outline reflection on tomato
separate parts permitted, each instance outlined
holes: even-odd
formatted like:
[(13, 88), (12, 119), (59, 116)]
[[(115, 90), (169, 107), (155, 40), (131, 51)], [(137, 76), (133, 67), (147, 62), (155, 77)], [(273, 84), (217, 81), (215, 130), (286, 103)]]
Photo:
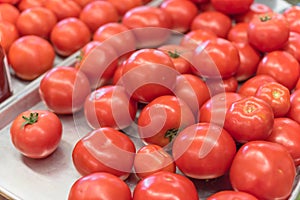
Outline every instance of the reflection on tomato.
[(51, 10), (56, 16), (58, 20), (59, 21), (66, 18), (73, 17), (78, 18), (81, 11), (81, 8), (75, 1), (71, 0), (45, 0), (43, 6)]
[(240, 200), (259, 200), (256, 197), (248, 193), (239, 191), (224, 190), (222, 191), (216, 192), (216, 193), (208, 197), (207, 200)]
[(230, 41), (235, 42), (241, 43), (240, 42), (244, 43), (248, 43), (248, 40), (247, 31), (249, 23), (245, 22), (239, 22), (241, 23), (237, 23), (233, 26), (232, 26), (227, 35), (227, 39)]
[(283, 49), (284, 50), (288, 52), (294, 56), (298, 61), (299, 63), (300, 61), (300, 33), (295, 32), (291, 31), (290, 32), (288, 41)]
[(247, 12), (254, 1), (255, 0), (211, 0), (211, 2), (215, 9), (223, 13), (230, 15), (239, 14)]
[(300, 108), (300, 90), (298, 90), (294, 91), (291, 95), (290, 100), (291, 104), (290, 109), (287, 115), (287, 116), (296, 121), (299, 123), (300, 123), (300, 114), (299, 116)]
[(29, 8), (38, 7), (40, 7), (44, 5), (44, 3), (48, 0), (20, 0), (17, 6), (20, 11), (23, 11)]

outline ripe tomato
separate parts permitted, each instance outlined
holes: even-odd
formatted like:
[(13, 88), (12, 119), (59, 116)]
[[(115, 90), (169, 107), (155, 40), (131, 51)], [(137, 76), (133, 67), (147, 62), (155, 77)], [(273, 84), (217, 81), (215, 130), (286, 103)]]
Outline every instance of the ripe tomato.
[(86, 99), (84, 105), (84, 111), (85, 117), (90, 127), (94, 129), (102, 127), (111, 127), (115, 129), (123, 129), (131, 125), (135, 117), (137, 110), (137, 105), (135, 101), (129, 98), (123, 86), (119, 86), (111, 85), (107, 85), (99, 88), (90, 93)]
[(112, 128), (108, 127), (102, 127), (104, 128), (97, 129), (90, 132), (78, 141), (73, 149), (72, 156), (72, 160), (75, 167), (80, 174), (84, 176), (92, 173), (99, 172), (105, 172), (110, 173), (124, 180), (128, 177), (131, 171), (133, 165), (135, 152), (136, 150), (134, 144), (128, 136), (121, 132)]
[(52, 111), (59, 114), (71, 114), (76, 112), (80, 110), (83, 106), (85, 100), (91, 91), (89, 82), (86, 76), (80, 71), (72, 67), (61, 66), (53, 68), (47, 72), (40, 82), (39, 91), (40, 96), (43, 101), (48, 108)]
[(142, 0), (122, 0), (124, 1), (116, 0), (106, 0), (108, 1), (115, 7), (119, 15), (119, 16), (123, 16), (126, 12), (133, 8), (140, 6), (144, 5), (143, 4)]
[(15, 148), (22, 154), (27, 157), (36, 159), (40, 158), (44, 158), (48, 156), (54, 152), (57, 148), (60, 142), (62, 135), (62, 124), (59, 118), (53, 113), (49, 111), (43, 110), (29, 110), (21, 113), (15, 118), (10, 128), (10, 132), (11, 140)]
[(283, 50), (288, 52), (294, 56), (297, 60), (299, 63), (300, 61), (300, 33), (295, 32), (291, 31), (290, 32), (288, 41), (284, 47)]
[(157, 200), (169, 200), (170, 198), (178, 200), (187, 200), (185, 199), (194, 200), (198, 200), (198, 193), (196, 188), (192, 181), (186, 177), (179, 174), (172, 173), (170, 172), (166, 172), (162, 171), (149, 176), (142, 180), (138, 182), (133, 192), (133, 200), (142, 200), (146, 199)]
[(227, 35), (227, 39), (232, 42), (236, 42), (240, 43), (240, 42), (244, 43), (248, 43), (248, 37), (247, 32), (249, 24), (250, 23), (244, 22), (239, 22), (241, 23), (236, 23), (235, 25), (231, 27)]
[(295, 91), (296, 90), (300, 89), (300, 78), (299, 78), (295, 87)]
[(247, 23), (251, 21), (253, 17), (258, 15), (260, 14), (269, 13), (267, 12), (272, 12), (272, 9), (267, 5), (263, 3), (255, 2), (253, 2), (250, 6), (250, 8), (245, 12), (241, 14), (235, 15), (233, 17), (235, 21), (239, 23), (240, 22), (247, 22)]
[(258, 66), (257, 73), (258, 74), (264, 74), (272, 76), (276, 81), (280, 83), (286, 87), (290, 90), (292, 90), (295, 86), (298, 80), (300, 73), (300, 67), (298, 61), (290, 54), (284, 51), (274, 51), (265, 55), (260, 62)]
[(181, 33), (183, 33), (187, 32), (190, 28), (192, 22), (198, 13), (198, 9), (196, 5), (190, 1), (188, 0), (183, 1), (181, 0), (166, 0), (168, 1), (163, 1), (161, 5), (160, 4), (160, 9), (162, 9), (166, 11), (171, 17), (173, 22), (171, 28), (172, 30), (177, 31)]
[(300, 165), (300, 147), (299, 149), (300, 141), (300, 137), (299, 133), (300, 129), (300, 124), (295, 121), (291, 119), (286, 117), (281, 117), (283, 118), (275, 118), (273, 127), (271, 135), (266, 139), (267, 141), (274, 142), (281, 144), (285, 147), (287, 148), (293, 159), (296, 166)]
[(195, 49), (196, 49), (198, 45), (207, 41), (208, 40), (214, 39), (217, 38), (217, 35), (212, 31), (204, 29), (196, 29), (198, 30), (193, 30), (183, 35), (182, 39), (180, 41), (180, 45), (188, 48)]
[(57, 22), (57, 19), (54, 13), (50, 10), (44, 7), (36, 7), (32, 8), (29, 8), (21, 12), (16, 22), (16, 26), (21, 36), (22, 35), (36, 35), (47, 39), (50, 35), (50, 33)]
[(232, 26), (232, 21), (229, 16), (226, 15), (221, 12), (217, 11), (208, 11), (198, 14), (193, 20), (191, 26), (191, 30), (202, 29), (206, 29), (211, 31), (215, 33), (218, 37), (225, 38), (226, 38), (228, 33)]
[(300, 33), (300, 24), (298, 20), (300, 16), (300, 11), (299, 6), (292, 6), (290, 7), (285, 10), (284, 10), (283, 14), (288, 22), (290, 30), (290, 31), (294, 31), (295, 32)]
[(23, 36), (14, 41), (11, 46), (8, 53), (8, 61), (10, 65), (14, 71), (17, 77), (26, 80), (32, 80), (36, 78), (45, 72), (53, 67), (55, 56), (55, 52), (51, 44), (47, 40), (37, 36), (29, 35), (27, 36)]
[(45, 0), (43, 6), (53, 11), (56, 16), (58, 21), (60, 21), (63, 19), (71, 17), (75, 17), (75, 18), (79, 17), (80, 11), (81, 13), (81, 8), (75, 1), (71, 0)]
[(46, 0), (20, 0), (17, 6), (17, 8), (21, 11), (23, 11), (29, 8), (38, 7), (43, 7), (44, 3), (45, 5)]
[(256, 197), (248, 193), (239, 191), (223, 190), (224, 191), (220, 191), (208, 197), (207, 200), (240, 200), (259, 200)]
[(291, 156), (284, 146), (276, 143), (264, 141), (251, 141), (242, 146), (237, 153), (232, 163), (229, 174), (231, 183), (234, 190), (247, 192), (255, 196), (259, 199), (286, 199), (291, 193), (296, 174), (295, 166)]
[(75, 52), (81, 48), (90, 41), (91, 37), (91, 33), (89, 29), (85, 23), (80, 20), (81, 19), (70, 17), (72, 18), (66, 18), (58, 22), (53, 28), (50, 37), (50, 39), (56, 51), (56, 53), (62, 56), (68, 56)]
[(173, 145), (172, 153), (175, 161), (176, 165), (182, 173), (189, 177), (199, 179), (210, 179), (222, 176), (228, 171), (232, 161), (236, 152), (236, 147), (235, 143), (233, 139), (227, 131), (220, 127), (211, 123), (198, 123), (187, 127), (181, 131), (175, 139)]
[(236, 92), (238, 87), (238, 83), (237, 79), (233, 76), (228, 78), (220, 80), (218, 79), (208, 79), (207, 78), (206, 83), (208, 86), (210, 94), (210, 96), (213, 96), (219, 93), (226, 92)]
[(289, 26), (285, 17), (281, 14), (273, 12), (269, 12), (267, 13), (258, 15), (253, 17), (249, 24), (247, 32), (248, 36), (248, 42), (252, 45), (257, 49), (262, 52), (269, 52), (277, 50), (283, 48), (289, 37)]
[(89, 3), (95, 0), (72, 0), (75, 2), (80, 6), (83, 8), (85, 6)]
[(13, 42), (19, 38), (19, 34), (17, 29), (15, 25), (10, 22), (6, 21), (0, 21), (0, 36), (1, 38), (0, 43), (3, 48), (7, 54), (9, 51), (9, 49)]
[(158, 145), (162, 147), (168, 145), (174, 138), (177, 135), (178, 131), (196, 122), (193, 113), (185, 102), (178, 98), (174, 96), (168, 95), (163, 95), (156, 98), (149, 103), (142, 109), (138, 118), (138, 133), (141, 139), (145, 142), (150, 144), (154, 144)]
[(287, 115), (290, 118), (298, 122), (299, 124), (300, 122), (300, 114), (299, 116), (300, 108), (300, 90), (295, 90), (291, 95), (290, 100), (291, 104), (290, 109)]
[(112, 22), (116, 22), (119, 20), (119, 16), (118, 12), (112, 3), (108, 1), (93, 1), (89, 3), (82, 9), (79, 18), (88, 26), (92, 33), (98, 29), (101, 26), (107, 23)]
[(0, 5), (0, 20), (7, 21), (13, 24), (15, 24), (20, 14), (20, 11), (13, 5), (9, 3), (5, 3), (3, 1)]
[(226, 14), (230, 15), (235, 14), (239, 14), (247, 12), (254, 1), (255, 0), (211, 0), (211, 2), (214, 8), (219, 11)]
[(172, 90), (174, 89), (178, 72), (174, 67), (173, 63), (170, 57), (161, 50), (151, 49), (140, 49), (131, 54), (124, 64), (121, 81), (126, 89), (129, 95), (133, 97), (136, 101), (143, 102), (149, 102), (159, 96), (172, 94)]
[(18, 0), (1, 0), (1, 3), (7, 3), (12, 4), (16, 4), (20, 1)]
[(152, 144), (148, 144), (139, 149), (136, 154), (134, 160), (134, 169), (135, 173), (139, 178), (143, 179), (147, 177), (148, 176), (160, 171), (166, 171), (170, 172), (175, 173), (176, 169), (176, 166), (174, 161), (171, 155), (167, 152), (160, 146)]
[(119, 178), (111, 174), (103, 172), (97, 172), (99, 173), (94, 173), (80, 178), (75, 181), (72, 186), (69, 192), (68, 196), (68, 200), (73, 200), (94, 199), (103, 199), (103, 198), (107, 199), (130, 200), (132, 199), (130, 189), (126, 183)]

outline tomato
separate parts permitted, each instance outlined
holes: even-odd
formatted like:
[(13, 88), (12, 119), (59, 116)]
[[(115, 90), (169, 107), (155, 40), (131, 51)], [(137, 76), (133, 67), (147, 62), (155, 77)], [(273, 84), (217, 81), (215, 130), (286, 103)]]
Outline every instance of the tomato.
[(224, 191), (220, 191), (208, 197), (207, 200), (240, 200), (259, 200), (256, 197), (248, 193), (239, 191), (223, 190)]
[(297, 60), (290, 54), (284, 51), (274, 51), (265, 55), (260, 62), (258, 66), (257, 73), (258, 74), (263, 74), (272, 76), (276, 81), (280, 83), (286, 87), (290, 90), (292, 90), (295, 86), (298, 80), (300, 73), (299, 64)]
[(43, 7), (44, 3), (45, 5), (46, 0), (20, 0), (17, 6), (17, 8), (21, 11), (23, 11), (29, 8), (38, 7)]
[(199, 179), (210, 179), (219, 177), (223, 175), (228, 172), (230, 166), (236, 152), (236, 147), (235, 143), (233, 139), (227, 131), (220, 127), (212, 123), (198, 123), (187, 127), (181, 131), (175, 139), (173, 144), (173, 148), (172, 152), (176, 165), (182, 173), (189, 177)]
[(300, 117), (299, 113), (300, 109), (300, 90), (298, 90), (294, 91), (291, 95), (290, 100), (291, 104), (290, 109), (287, 115), (290, 118), (298, 122), (299, 124), (300, 122)]
[(0, 21), (0, 34), (1, 42), (0, 42), (2, 47), (5, 51), (7, 54), (9, 51), (9, 49), (13, 42), (19, 38), (19, 34), (17, 29), (15, 25), (10, 22), (6, 21)]
[(171, 29), (178, 32), (183, 33), (187, 32), (190, 28), (192, 22), (198, 13), (198, 9), (196, 5), (190, 1), (188, 0), (183, 1), (181, 0), (166, 0), (168, 1), (163, 1), (161, 5), (160, 4), (160, 8), (166, 11), (171, 17), (173, 22), (172, 25)]
[(235, 15), (233, 17), (235, 21), (239, 23), (240, 22), (247, 22), (247, 23), (251, 21), (253, 17), (258, 15), (260, 14), (269, 13), (267, 12), (272, 12), (272, 9), (267, 5), (263, 3), (255, 2), (253, 2), (250, 6), (249, 10), (241, 14)]
[(168, 95), (163, 95), (156, 98), (146, 105), (141, 111), (137, 121), (138, 127), (138, 133), (140, 137), (145, 143), (154, 144), (161, 146), (165, 146), (169, 144), (174, 138), (180, 130), (196, 122), (193, 113), (185, 102), (178, 98), (174, 96)]
[(73, 17), (77, 18), (79, 15), (82, 9), (81, 8), (75, 1), (71, 0), (45, 0), (43, 6), (53, 11), (59, 21), (66, 18)]
[(18, 0), (1, 0), (1, 3), (7, 3), (12, 4), (16, 4), (20, 1)]
[(252, 141), (243, 145), (238, 151), (232, 163), (229, 174), (231, 183), (234, 190), (247, 192), (255, 196), (259, 199), (287, 199), (291, 193), (296, 174), (295, 166), (292, 158), (286, 148), (279, 144), (265, 141)]
[(56, 53), (62, 56), (68, 56), (72, 54), (81, 48), (90, 41), (91, 37), (91, 33), (89, 29), (85, 23), (79, 19), (71, 17), (72, 18), (66, 18), (58, 22), (53, 28), (50, 37), (50, 39), (56, 51)]
[(221, 80), (217, 79), (208, 79), (206, 80), (206, 84), (207, 84), (210, 90), (210, 95), (213, 96), (219, 93), (226, 92), (236, 92), (238, 87), (238, 83), (237, 79), (233, 76), (232, 77)]
[(20, 14), (20, 11), (14, 6), (8, 3), (4, 3), (4, 2), (0, 4), (0, 20), (8, 21), (9, 22), (13, 24), (15, 24)]
[(36, 7), (32, 8), (29, 8), (21, 12), (16, 22), (16, 26), (18, 30), (21, 35), (36, 35), (47, 39), (50, 35), (50, 33), (57, 22), (57, 19), (54, 13), (50, 10), (44, 7)]
[(126, 12), (133, 8), (140, 6), (144, 5), (143, 4), (142, 0), (125, 0), (121, 1), (117, 0), (106, 0), (108, 1), (115, 7), (118, 12), (119, 16), (123, 16)]
[(135, 156), (134, 163), (134, 169), (135, 173), (138, 177), (142, 179), (147, 177), (148, 176), (160, 171), (166, 171), (170, 172), (175, 173), (176, 169), (176, 166), (174, 161), (171, 155), (167, 152), (160, 146), (152, 144), (149, 144), (144, 146), (138, 150)]
[(179, 174), (168, 172), (158, 172), (153, 174), (138, 182), (133, 192), (133, 200), (142, 200), (146, 199), (157, 200), (170, 200), (168, 199), (185, 200), (187, 199), (192, 200), (198, 200), (198, 195), (197, 190), (193, 182), (186, 177)]
[(97, 172), (106, 172), (114, 175), (124, 180), (128, 177), (131, 171), (133, 165), (135, 152), (135, 148), (134, 144), (128, 136), (121, 132), (112, 128), (108, 127), (102, 127), (104, 128), (97, 129), (90, 132), (79, 140), (73, 149), (72, 154), (72, 160), (75, 167), (78, 172), (83, 176)]
[(300, 11), (299, 6), (292, 6), (284, 10), (283, 14), (286, 18), (288, 22), (290, 30), (290, 31), (294, 31), (295, 32), (300, 33), (300, 24), (298, 20), (300, 16)]
[(196, 49), (198, 45), (207, 41), (208, 40), (209, 40), (217, 38), (217, 35), (212, 31), (205, 29), (196, 29), (198, 30), (193, 30), (183, 35), (182, 39), (180, 41), (180, 45), (188, 48), (195, 49)]
[(129, 98), (123, 86), (106, 85), (101, 87), (89, 94), (85, 101), (84, 106), (84, 111), (85, 117), (90, 127), (94, 129), (102, 127), (111, 127), (117, 129), (123, 129), (129, 126), (133, 121), (135, 117), (137, 110), (137, 105), (135, 101)]
[(122, 81), (125, 88), (129, 95), (137, 101), (142, 102), (149, 102), (159, 96), (172, 94), (172, 90), (174, 89), (176, 81), (176, 77), (178, 74), (177, 70), (175, 69), (172, 61), (170, 57), (161, 50), (151, 49), (142, 49), (135, 52), (126, 60), (124, 64), (124, 68), (122, 74)]
[(47, 107), (52, 111), (59, 114), (70, 114), (74, 113), (78, 111), (82, 108), (86, 98), (89, 94), (91, 90), (89, 82), (86, 76), (80, 71), (72, 67), (63, 66), (59, 66), (51, 69), (45, 75), (42, 79), (39, 86), (39, 93), (41, 98)]
[(36, 78), (45, 72), (53, 67), (55, 56), (55, 52), (51, 44), (46, 40), (37, 36), (29, 35), (27, 36), (23, 36), (14, 41), (11, 46), (8, 53), (8, 61), (10, 65), (14, 71), (17, 77), (26, 80), (32, 80)]
[(127, 200), (131, 200), (131, 193), (130, 189), (126, 183), (119, 178), (111, 174), (103, 172), (94, 173), (86, 176), (84, 176), (78, 179), (73, 183), (68, 195), (68, 200), (72, 200), (93, 199), (110, 199)]
[(250, 23), (244, 22), (239, 22), (241, 23), (237, 23), (233, 26), (232, 26), (227, 35), (227, 39), (232, 42), (236, 42), (240, 43), (240, 42), (244, 43), (248, 43), (248, 37), (247, 32), (249, 24)]
[(266, 13), (252, 17), (254, 18), (249, 22), (248, 31), (247, 29), (248, 39), (249, 43), (257, 49), (262, 52), (269, 52), (277, 50), (283, 48), (289, 37), (289, 26), (285, 17), (281, 14), (273, 12)]
[(240, 60), (239, 53), (238, 49), (229, 41), (225, 39), (221, 38), (217, 38), (209, 41), (204, 47), (203, 51), (196, 49), (192, 59), (192, 63), (195, 69), (194, 73), (203, 77), (208, 78), (224, 78), (222, 79), (228, 78), (234, 75), (237, 71), (240, 64)]
[(255, 96), (257, 89), (262, 85), (269, 82), (276, 82), (274, 78), (268, 75), (266, 75), (260, 74), (262, 75), (257, 75), (252, 77), (248, 79), (242, 84), (241, 85), (238, 90), (238, 93), (243, 96)]
[(294, 56), (297, 60), (299, 63), (300, 61), (300, 33), (295, 32), (291, 31), (290, 32), (288, 41), (284, 47), (283, 50), (288, 52)]
[(226, 15), (218, 11), (207, 11), (205, 12), (199, 13), (193, 20), (191, 26), (191, 30), (201, 29), (205, 29), (209, 30), (213, 32), (219, 37), (226, 38), (229, 31), (232, 25), (232, 21), (229, 16)]
[(300, 89), (300, 78), (299, 78), (295, 87), (295, 91), (296, 90)]
[(219, 11), (226, 14), (230, 15), (235, 14), (239, 14), (247, 12), (254, 1), (255, 0), (211, 0), (211, 2), (214, 8)]
[(37, 159), (46, 157), (53, 153), (57, 148), (61, 140), (62, 134), (62, 124), (58, 116), (51, 112), (46, 110), (29, 110), (21, 113), (14, 119), (12, 123), (10, 128), (10, 132), (11, 140), (15, 148), (23, 155), (27, 157)]
[(88, 3), (82, 10), (79, 17), (89, 28), (92, 32), (96, 31), (99, 27), (107, 23), (112, 22), (116, 22), (119, 20), (119, 16), (118, 12), (112, 3), (108, 1), (95, 1)]
[(75, 2), (80, 6), (83, 8), (85, 6), (89, 3), (95, 0), (72, 0)]
[(192, 74), (183, 74), (178, 76), (177, 76), (175, 89), (174, 90), (174, 94), (179, 98), (186, 102), (187, 104), (191, 109), (195, 116), (197, 116), (197, 114), (201, 107), (210, 97), (210, 92), (208, 87), (204, 81), (199, 77)]

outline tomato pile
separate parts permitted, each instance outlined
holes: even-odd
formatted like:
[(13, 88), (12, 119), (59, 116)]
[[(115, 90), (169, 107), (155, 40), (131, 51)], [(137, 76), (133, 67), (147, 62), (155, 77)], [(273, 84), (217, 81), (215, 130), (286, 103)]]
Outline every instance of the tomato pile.
[[(11, 138), (15, 147), (25, 156), (32, 158), (46, 158), (56, 150), (63, 133), (59, 116), (81, 113), (81, 123), (87, 124), (89, 130), (74, 145), (72, 156), (73, 165), (81, 177), (70, 187), (68, 200), (88, 199), (135, 200), (147, 199), (156, 200), (186, 199), (195, 200), (206, 198), (210, 200), (235, 199), (287, 199), (291, 194), (295, 184), (296, 170), (300, 163), (300, 65), (300, 27), (298, 21), (300, 14), (300, 7), (292, 6), (281, 13), (276, 12), (266, 5), (249, 0), (166, 0), (156, 7), (148, 6), (149, 1), (135, 0), (120, 1), (116, 0), (97, 1), (89, 0), (50, 0), (40, 1), (18, 0), (0, 4), (0, 15), (3, 19), (0, 26), (2, 37), (1, 43), (7, 52), (9, 63), (18, 78), (32, 80), (44, 74), (39, 86), (39, 94), (47, 110), (30, 110), (20, 114), (11, 125)], [(225, 177), (231, 186), (217, 190), (207, 196), (202, 196), (202, 184), (220, 180)], [(80, 50), (80, 55), (71, 66), (52, 66), (55, 56), (67, 57)], [(138, 184), (132, 185), (129, 181), (134, 176)], [(5, 9), (11, 11), (9, 16), (3, 14)], [(9, 25), (12, 31), (7, 34)]]

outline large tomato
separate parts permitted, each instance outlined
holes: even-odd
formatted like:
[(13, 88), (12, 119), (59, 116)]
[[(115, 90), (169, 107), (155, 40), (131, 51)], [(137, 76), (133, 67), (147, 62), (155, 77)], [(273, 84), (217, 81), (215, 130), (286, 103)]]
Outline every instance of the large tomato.
[(0, 5), (0, 19), (4, 21), (7, 21), (13, 24), (15, 24), (20, 14), (20, 11), (13, 5), (9, 3), (4, 3), (3, 1)]
[(86, 175), (97, 172), (106, 172), (115, 175), (124, 180), (129, 176), (133, 166), (134, 158), (136, 150), (134, 144), (128, 136), (121, 132), (112, 128), (108, 127), (104, 127), (90, 132), (78, 141), (73, 149), (72, 156), (72, 160), (75, 167), (78, 172), (82, 175)]
[(17, 29), (15, 25), (10, 22), (6, 21), (2, 20), (4, 21), (0, 21), (0, 33), (1, 39), (0, 43), (2, 47), (5, 51), (5, 53), (8, 53), (9, 51), (9, 49), (13, 42), (19, 38), (19, 34)]
[(243, 145), (236, 154), (231, 166), (229, 175), (232, 186), (235, 190), (240, 191), (247, 192), (255, 196), (259, 199), (271, 200), (276, 199), (280, 200), (287, 199), (291, 193), (296, 174), (294, 162), (290, 154), (285, 147), (279, 144), (266, 141), (252, 141)]
[(224, 191), (220, 191), (208, 197), (207, 200), (259, 200), (256, 197), (248, 193), (239, 191), (227, 190), (222, 190)]
[(227, 35), (227, 39), (230, 41), (235, 42), (241, 43), (240, 42), (244, 43), (248, 43), (248, 37), (247, 32), (249, 24), (250, 23), (244, 22), (239, 22), (241, 23), (237, 23), (233, 26), (232, 26)]
[(82, 9), (81, 8), (75, 1), (71, 0), (45, 0), (43, 6), (49, 9), (54, 12), (54, 13), (57, 17), (58, 21), (59, 21), (66, 18), (73, 17), (77, 18), (79, 15)]
[(16, 149), (22, 154), (27, 157), (32, 158), (44, 158), (48, 156), (54, 152), (57, 148), (61, 140), (62, 134), (62, 124), (58, 116), (51, 112), (46, 110), (29, 110), (21, 113), (15, 118), (10, 128), (10, 132), (11, 140)]
[(119, 178), (111, 174), (103, 172), (97, 172), (99, 173), (94, 173), (80, 178), (75, 181), (72, 186), (69, 192), (68, 196), (68, 200), (99, 199), (109, 199), (114, 200), (112, 199), (125, 200), (132, 200), (130, 189), (126, 183)]
[(299, 116), (300, 108), (300, 90), (295, 90), (291, 95), (290, 100), (291, 104), (290, 109), (287, 115), (287, 116), (296, 121), (299, 123), (300, 123), (300, 114)]
[(187, 176), (192, 178), (201, 179), (210, 179), (219, 177), (223, 175), (228, 172), (230, 166), (236, 152), (236, 146), (235, 142), (228, 132), (219, 126), (212, 123), (198, 123), (187, 127), (181, 131), (175, 139), (173, 145), (172, 152), (176, 165), (181, 172)]
[(83, 106), (85, 100), (91, 91), (89, 81), (85, 75), (80, 71), (72, 67), (64, 66), (60, 66), (50, 69), (45, 75), (42, 79), (40, 83), (39, 89), (39, 93), (41, 98), (48, 108), (52, 111), (59, 114), (71, 114), (76, 112), (80, 110)]
[(17, 77), (26, 80), (32, 80), (36, 78), (45, 72), (53, 67), (55, 56), (55, 52), (53, 47), (47, 40), (37, 36), (31, 35), (23, 36), (14, 41), (11, 46), (8, 53), (8, 61), (10, 65), (14, 71)]
[(185, 200), (187, 199), (192, 200), (198, 200), (198, 193), (196, 188), (192, 181), (186, 177), (182, 175), (169, 172), (158, 172), (153, 174), (138, 182), (133, 192), (133, 200), (143, 200), (147, 199), (156, 200), (170, 200), (168, 199)]
[(254, 1), (255, 0), (211, 0), (211, 2), (214, 8), (219, 11), (221, 12), (229, 15), (246, 13), (250, 8), (250, 7)]

